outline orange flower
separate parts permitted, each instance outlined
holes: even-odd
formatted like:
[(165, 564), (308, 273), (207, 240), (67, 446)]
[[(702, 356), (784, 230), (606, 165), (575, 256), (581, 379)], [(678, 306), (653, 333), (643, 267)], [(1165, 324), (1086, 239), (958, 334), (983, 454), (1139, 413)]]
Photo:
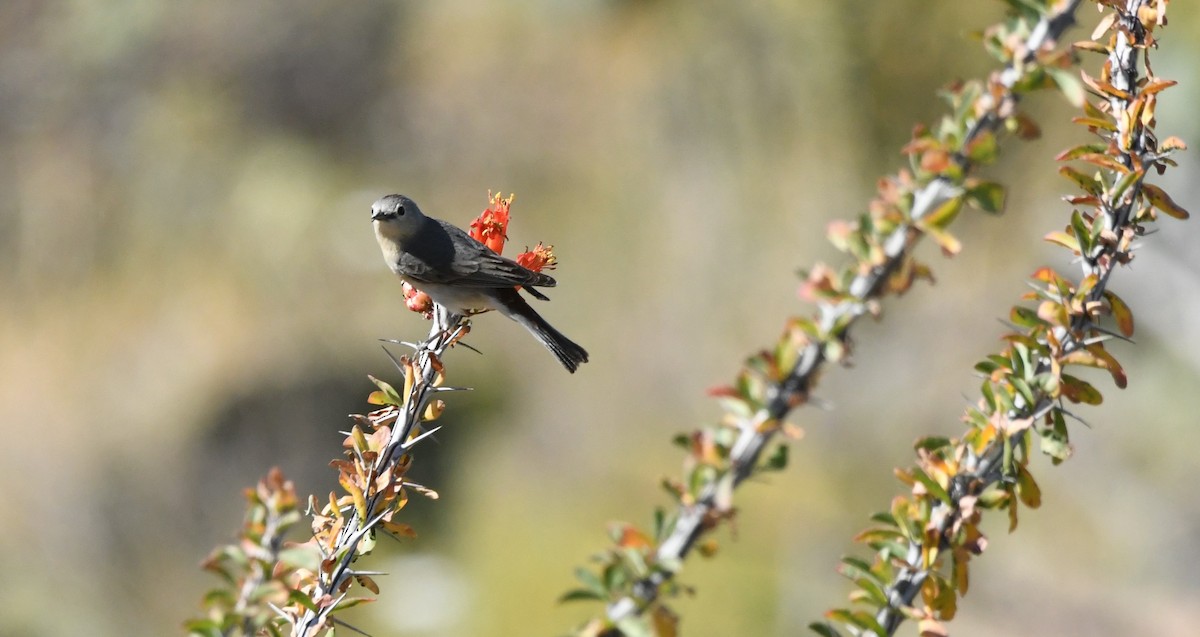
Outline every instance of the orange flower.
[(556, 256), (553, 254), (553, 245), (544, 245), (540, 242), (531, 250), (527, 250), (516, 257), (515, 261), (520, 265), (530, 270), (537, 272), (544, 270), (551, 270), (555, 268), (557, 264)]
[(508, 198), (502, 198), (499, 193), (494, 195), (489, 191), (490, 206), (474, 221), (470, 225), (470, 236), (479, 241), (498, 254), (502, 252), (507, 237), (506, 232), (509, 221), (509, 211), (514, 197), (511, 193)]

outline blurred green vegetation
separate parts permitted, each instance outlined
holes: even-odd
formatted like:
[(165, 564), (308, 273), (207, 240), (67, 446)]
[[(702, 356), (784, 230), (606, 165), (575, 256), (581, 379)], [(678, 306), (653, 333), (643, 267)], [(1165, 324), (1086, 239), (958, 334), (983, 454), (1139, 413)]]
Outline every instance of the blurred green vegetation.
[[(412, 505), (420, 539), (385, 551), (370, 567), (388, 571), (381, 601), (350, 619), (375, 635), (550, 635), (580, 622), (594, 607), (554, 605), (587, 555), (603, 546), (607, 520), (648, 521), (659, 477), (679, 466), (670, 435), (714, 414), (703, 389), (729, 380), (742, 356), (771, 341), (787, 315), (801, 311), (794, 270), (835, 256), (822, 240), (825, 223), (863, 210), (878, 175), (895, 167), (912, 123), (939, 117), (938, 87), (991, 68), (969, 33), (998, 17), (1001, 3), (632, 0), (246, 3), (232, 0), (8, 0), (0, 5), (0, 422), (0, 507), (7, 513), (0, 554), (0, 635), (171, 635), (216, 580), (196, 568), (201, 557), (236, 531), (241, 491), (278, 463), (304, 494), (329, 491), (347, 413), (366, 410), (367, 375), (391, 373), (376, 338), (414, 339), (427, 325), (403, 309), (399, 286), (378, 257), (366, 212), (387, 191), (409, 193), (430, 213), (464, 225), (486, 205), (487, 189), (516, 193), (511, 245), (553, 242), (562, 262), (545, 316), (593, 354), (574, 378), (503, 318), (481, 316), (470, 339), (486, 356), (460, 350), (448, 358), (450, 381), (479, 391), (451, 399), (444, 432), (418, 456), (415, 473), (443, 498)], [(1067, 106), (1047, 95), (1026, 105), (1047, 133), (1033, 144), (1009, 143), (995, 176), (1012, 187), (1006, 217), (961, 221), (966, 252), (951, 263), (928, 253), (940, 281), (889, 306), (884, 320), (858, 331), (857, 366), (828, 373), (819, 394), (837, 408), (797, 414), (808, 433), (786, 473), (742, 490), (736, 538), (725, 537), (716, 561), (692, 560), (682, 577), (700, 596), (678, 603), (687, 635), (792, 635), (846, 594), (833, 570), (851, 535), (897, 491), (889, 469), (908, 462), (910, 442), (923, 433), (956, 434), (959, 409), (976, 388), (970, 365), (995, 346), (999, 317), (1023, 290), (1022, 279), (1052, 252), (1037, 239), (1066, 220), (1052, 156), (1084, 132), (1066, 123)], [(1195, 225), (1168, 221), (1114, 287), (1138, 314), (1139, 344), (1114, 348), (1130, 375), (1130, 387), (1084, 415), (1095, 429), (1076, 433), (1077, 457), (1041, 477), (1046, 503), (1010, 538), (998, 520), (955, 629), (975, 635), (1185, 633), (1200, 620), (1200, 503), (1196, 501), (1200, 342)], [(1155, 69), (1182, 86), (1163, 95), (1160, 130), (1200, 144), (1196, 8), (1177, 3)], [(1162, 184), (1197, 213), (1197, 162), (1188, 154)]]

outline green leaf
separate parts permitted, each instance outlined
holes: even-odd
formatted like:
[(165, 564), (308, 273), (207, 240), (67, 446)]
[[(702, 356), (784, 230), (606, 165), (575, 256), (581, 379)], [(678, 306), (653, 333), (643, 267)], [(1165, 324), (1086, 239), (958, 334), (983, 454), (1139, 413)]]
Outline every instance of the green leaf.
[(619, 552), (628, 568), (629, 574), (637, 578), (642, 578), (649, 575), (649, 568), (646, 562), (644, 553), (639, 549), (631, 548), (620, 548)]
[(961, 209), (963, 201), (963, 197), (952, 197), (944, 202), (935, 209), (920, 219), (917, 223), (923, 228), (932, 227), (938, 229), (944, 229), (950, 225), (956, 217)]
[(656, 544), (662, 542), (673, 527), (675, 521), (673, 515), (668, 515), (662, 507), (656, 507), (654, 511), (653, 518), (654, 539)]
[(887, 597), (883, 589), (880, 585), (871, 579), (865, 578), (860, 578), (854, 581), (859, 589), (865, 593), (880, 607), (887, 605)]
[(858, 626), (864, 629), (872, 632), (879, 637), (887, 637), (889, 634), (878, 622), (873, 614), (865, 611), (855, 611), (853, 614), (853, 623)]
[(1015, 407), (1013, 401), (1013, 396), (1008, 390), (1008, 385), (1002, 385), (1000, 386), (993, 386), (994, 392), (994, 397), (996, 402), (995, 411), (1006, 413), (1014, 412)]
[(1098, 181), (1093, 177), (1085, 174), (1075, 168), (1068, 166), (1061, 166), (1057, 172), (1072, 181), (1083, 190), (1090, 195), (1099, 196), (1102, 194), (1102, 188)]
[(1025, 376), (1033, 367), (1030, 355), (1030, 349), (1026, 344), (1015, 340), (1012, 344), (1012, 359), (1014, 374)]
[(1093, 405), (1098, 405), (1102, 403), (1103, 399), (1102, 395), (1096, 388), (1086, 381), (1065, 373), (1061, 375), (1061, 392), (1063, 396), (1074, 403), (1081, 403)]
[(629, 580), (628, 574), (624, 565), (615, 563), (607, 565), (603, 571), (603, 588), (611, 592), (623, 591), (625, 585)]
[(600, 597), (606, 596), (609, 591), (594, 572), (589, 569), (580, 567), (575, 569), (574, 574), (577, 580), (581, 582), (586, 589)]
[(1006, 198), (1006, 191), (1002, 185), (992, 182), (982, 182), (969, 188), (965, 194), (966, 200), (969, 205), (988, 213), (999, 214), (1003, 212)]
[(1015, 377), (1010, 377), (1010, 382), (1024, 400), (1027, 407), (1031, 407), (1036, 404), (1036, 401), (1032, 391), (1028, 384), (1024, 379)]
[(995, 412), (997, 408), (996, 398), (991, 379), (985, 379), (981, 385), (981, 393), (990, 412)]
[(1114, 185), (1111, 190), (1111, 199), (1117, 201), (1121, 200), (1126, 191), (1136, 182), (1145, 176), (1141, 173), (1136, 171), (1132, 171), (1120, 178)]
[(1013, 450), (1011, 437), (1006, 434), (1002, 434), (1003, 436), (1002, 443), (1003, 441), (1001, 468), (1003, 475), (1010, 476), (1013, 474)]
[(1055, 158), (1056, 161), (1068, 161), (1073, 160), (1085, 155), (1105, 152), (1107, 148), (1106, 144), (1093, 143), (1074, 146), (1060, 152)]
[(994, 371), (1000, 368), (1000, 366), (994, 362), (989, 360), (978, 362), (974, 367), (975, 370), (986, 376), (990, 376)]
[(927, 436), (918, 439), (914, 445), (914, 450), (919, 450), (923, 449), (927, 451), (933, 451), (946, 448), (952, 444), (949, 438), (937, 436)]
[(808, 626), (808, 628), (822, 637), (842, 637), (841, 633), (840, 633), (827, 623), (812, 622)]
[(1090, 241), (1091, 235), (1090, 229), (1087, 225), (1080, 212), (1076, 209), (1071, 216), (1071, 228), (1075, 237), (1078, 241), (1081, 249), (1081, 254), (1086, 256), (1091, 250), (1091, 245)]
[(854, 541), (869, 545), (875, 543), (896, 541), (903, 538), (903, 535), (893, 527), (888, 528), (874, 527), (865, 530), (861, 532), (854, 537)]
[(1068, 433), (1063, 415), (1060, 410), (1056, 409), (1052, 412), (1052, 426), (1044, 428), (1039, 431), (1041, 438), (1041, 451), (1052, 458), (1052, 463), (1056, 465), (1066, 460), (1071, 454)]
[(1070, 121), (1092, 128), (1115, 132), (1118, 128), (1112, 121), (1106, 118), (1082, 117), (1075, 117)]
[(310, 597), (302, 592), (291, 588), (288, 593), (288, 599), (290, 603), (298, 604), (310, 611), (315, 612), (319, 612), (318, 607)]
[(559, 597), (557, 603), (565, 603), (575, 601), (603, 601), (607, 598), (600, 595), (593, 591), (585, 589), (573, 589)]
[(998, 149), (995, 135), (988, 130), (976, 136), (970, 143), (966, 149), (966, 156), (973, 162), (979, 164), (986, 164), (994, 162), (996, 158)]
[(870, 516), (871, 520), (894, 527), (897, 526), (896, 519), (891, 512), (885, 511), (881, 511)]
[(390, 384), (373, 376), (367, 377), (379, 388), (380, 392), (374, 392), (368, 397), (368, 401), (373, 404), (402, 406), (404, 401)]
[(921, 469), (914, 467), (912, 470), (912, 476), (922, 484), (930, 494), (937, 498), (947, 505), (953, 505), (948, 492), (938, 482), (929, 476)]
[(766, 471), (780, 471), (787, 467), (789, 456), (789, 446), (785, 444), (779, 444), (774, 449), (771, 454), (761, 466), (759, 470)]
[(900, 540), (872, 542), (868, 545), (876, 551), (880, 558), (884, 560), (903, 560), (907, 554), (909, 549), (909, 542), (900, 535)]
[(278, 557), (278, 561), (292, 569), (306, 569), (315, 572), (319, 569), (320, 563), (320, 556), (318, 551), (315, 546), (303, 545), (297, 545), (280, 550)]
[(1033, 377), (1031, 386), (1039, 389), (1040, 391), (1053, 397), (1059, 396), (1059, 390), (1061, 382), (1059, 378), (1052, 373), (1048, 371), (1037, 374)]
[(1014, 306), (1010, 312), (1010, 319), (1015, 325), (1025, 328), (1030, 328), (1046, 326), (1047, 322), (1038, 316), (1036, 310), (1022, 306)]
[(1076, 108), (1082, 108), (1086, 100), (1086, 91), (1080, 78), (1076, 77), (1073, 73), (1066, 69), (1051, 67), (1043, 67), (1047, 75), (1053, 80), (1069, 103)]
[(838, 567), (839, 573), (851, 580), (863, 577), (867, 577), (878, 580), (878, 576), (873, 573), (871, 565), (864, 560), (860, 558), (852, 556), (843, 556), (840, 561), (842, 565)]

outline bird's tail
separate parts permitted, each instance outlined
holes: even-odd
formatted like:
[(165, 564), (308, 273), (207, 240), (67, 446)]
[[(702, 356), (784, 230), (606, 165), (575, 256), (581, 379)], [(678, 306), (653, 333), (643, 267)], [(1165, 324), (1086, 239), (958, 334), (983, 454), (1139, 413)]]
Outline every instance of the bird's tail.
[(569, 372), (574, 373), (579, 365), (588, 361), (588, 353), (580, 346), (572, 341), (554, 328), (534, 310), (516, 290), (512, 288), (511, 293), (498, 294), (502, 312), (507, 316), (523, 326), (541, 343), (554, 354)]

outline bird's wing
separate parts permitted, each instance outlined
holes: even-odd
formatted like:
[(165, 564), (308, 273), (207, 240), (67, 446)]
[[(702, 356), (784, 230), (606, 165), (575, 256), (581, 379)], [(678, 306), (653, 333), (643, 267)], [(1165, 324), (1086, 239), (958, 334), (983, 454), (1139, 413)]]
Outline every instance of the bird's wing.
[[(498, 255), (483, 245), (480, 250), (471, 257), (467, 266), (460, 269), (460, 283), (484, 287), (533, 286), (553, 287), (557, 282), (551, 277), (528, 269), (511, 260)], [(461, 263), (465, 259), (459, 259), (455, 263)]]
[(497, 254), (454, 225), (437, 220), (454, 245), (453, 263), (444, 263), (438, 266), (407, 252), (402, 254), (399, 265), (402, 272), (413, 281), (477, 287), (495, 287), (528, 286), (551, 287), (556, 286), (556, 281), (550, 276), (530, 270), (511, 260)]

